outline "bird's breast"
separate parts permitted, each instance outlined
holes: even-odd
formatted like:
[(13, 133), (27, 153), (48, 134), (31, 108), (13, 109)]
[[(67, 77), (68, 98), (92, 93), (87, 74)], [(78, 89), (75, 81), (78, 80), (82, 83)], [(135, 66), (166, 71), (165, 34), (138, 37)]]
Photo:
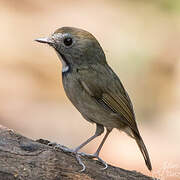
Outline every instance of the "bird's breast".
[(63, 75), (62, 77), (64, 89), (67, 96), (72, 103), (81, 113), (86, 113), (84, 112), (88, 109), (90, 109), (90, 105), (88, 105), (88, 102), (91, 102), (92, 105), (91, 99), (84, 90), (79, 82), (79, 81), (76, 74), (72, 72), (67, 72), (69, 73), (63, 73)]
[(77, 76), (72, 73), (67, 73), (62, 76), (63, 78), (63, 85), (67, 96), (72, 103), (82, 115), (86, 120), (90, 121), (95, 123), (102, 124), (107, 127), (118, 127), (119, 125), (119, 121), (117, 120), (117, 116), (115, 116), (113, 112), (110, 112), (104, 109), (104, 107), (96, 101), (96, 99), (88, 94), (82, 86), (79, 81), (77, 77), (76, 79)]

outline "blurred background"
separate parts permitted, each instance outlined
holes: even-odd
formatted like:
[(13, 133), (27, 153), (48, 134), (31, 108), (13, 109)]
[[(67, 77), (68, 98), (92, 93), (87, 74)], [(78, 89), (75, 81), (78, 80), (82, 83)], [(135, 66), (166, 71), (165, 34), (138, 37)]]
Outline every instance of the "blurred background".
[[(150, 154), (153, 167), (152, 173), (148, 172), (141, 154), (135, 142), (123, 133), (113, 130), (106, 142), (102, 150), (100, 155), (104, 160), (113, 165), (126, 169), (139, 171), (149, 175), (163, 179), (176, 180), (180, 179), (180, 62), (180, 0), (110, 0), (89, 1), (77, 0), (56, 0), (52, 1), (48, 0), (40, 0), (36, 1), (28, 0), (0, 0), (0, 15), (1, 19), (0, 40), (0, 124), (13, 129), (18, 132), (33, 139), (44, 138), (67, 146), (73, 148), (80, 144), (93, 134), (95, 130), (95, 125), (90, 124), (82, 118), (80, 114), (71, 104), (65, 95), (62, 85), (61, 78), (61, 64), (54, 51), (46, 45), (39, 44), (34, 41), (35, 38), (47, 36), (52, 33), (56, 29), (63, 26), (72, 26), (82, 28), (94, 34), (104, 49), (108, 62), (120, 78), (127, 90), (133, 102), (140, 131)], [(101, 136), (82, 150), (89, 153), (94, 153), (102, 138)]]

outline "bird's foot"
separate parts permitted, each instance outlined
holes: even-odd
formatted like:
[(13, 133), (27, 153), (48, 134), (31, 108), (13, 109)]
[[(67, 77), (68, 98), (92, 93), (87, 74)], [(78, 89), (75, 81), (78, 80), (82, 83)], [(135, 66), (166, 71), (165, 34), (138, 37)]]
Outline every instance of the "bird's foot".
[(74, 150), (67, 147), (63, 145), (52, 142), (47, 144), (50, 146), (53, 146), (54, 149), (60, 149), (65, 152), (74, 153)]
[(92, 159), (96, 158), (98, 161), (104, 165), (104, 169), (103, 167), (102, 170), (105, 170), (108, 166), (106, 162), (99, 157), (96, 153), (94, 154), (89, 154), (81, 152), (77, 152), (77, 150), (75, 149), (71, 149), (67, 147), (60, 144), (54, 143), (52, 142), (47, 144), (50, 146), (53, 146), (54, 149), (60, 149), (64, 152), (71, 153), (75, 155), (76, 159), (78, 162), (82, 167), (83, 168), (79, 171), (81, 172), (85, 171), (86, 167), (84, 163), (82, 162), (81, 157), (81, 156), (84, 157), (86, 156), (87, 157), (91, 159)]
[(92, 159), (96, 158), (100, 163), (104, 165), (104, 168), (101, 169), (103, 170), (107, 169), (108, 165), (107, 163), (98, 156), (98, 154), (94, 153), (96, 154), (87, 154), (82, 152), (78, 152), (74, 151), (73, 153), (74, 153), (78, 162), (82, 167), (83, 168), (79, 171), (81, 172), (85, 171), (86, 167), (82, 161), (81, 158), (81, 156), (85, 157), (85, 156), (91, 159)]
[(50, 146), (54, 146), (53, 147), (55, 150), (60, 149), (64, 152), (67, 153), (65, 152), (70, 153), (76, 154), (75, 155), (76, 159), (81, 166), (82, 166), (82, 169), (79, 171), (81, 172), (85, 171), (86, 167), (82, 161), (80, 157), (81, 155), (81, 153), (79, 152), (76, 151), (78, 150), (71, 149), (67, 147), (60, 144), (59, 144), (52, 142), (47, 144)]
[(104, 168), (101, 169), (103, 170), (107, 169), (108, 165), (105, 161), (100, 158), (98, 154), (94, 153), (96, 154), (89, 154), (81, 152), (77, 153), (81, 156), (85, 156), (91, 159), (92, 159), (96, 158), (100, 163), (104, 165)]
[(82, 167), (82, 169), (78, 172), (82, 172), (85, 171), (86, 167), (84, 163), (82, 161), (80, 157), (81, 157), (80, 152), (75, 152), (76, 159), (78, 162)]

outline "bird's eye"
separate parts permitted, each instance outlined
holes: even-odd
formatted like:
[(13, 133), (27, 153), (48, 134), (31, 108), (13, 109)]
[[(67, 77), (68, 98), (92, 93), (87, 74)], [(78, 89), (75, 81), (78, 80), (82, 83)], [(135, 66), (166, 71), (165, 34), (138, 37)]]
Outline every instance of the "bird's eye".
[(68, 46), (72, 45), (73, 41), (72, 38), (68, 37), (64, 39), (64, 43), (67, 47)]

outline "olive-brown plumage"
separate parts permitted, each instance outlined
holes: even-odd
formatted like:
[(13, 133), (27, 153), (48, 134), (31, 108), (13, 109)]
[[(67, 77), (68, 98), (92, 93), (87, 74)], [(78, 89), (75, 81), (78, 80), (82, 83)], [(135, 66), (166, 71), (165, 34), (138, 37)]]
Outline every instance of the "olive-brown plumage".
[(145, 162), (149, 170), (152, 170), (151, 164), (147, 150), (144, 144), (136, 124), (135, 115), (131, 101), (127, 93), (119, 79), (107, 63), (103, 50), (94, 36), (85, 30), (69, 27), (64, 27), (55, 31), (49, 38), (37, 39), (38, 42), (47, 43), (55, 49), (63, 64), (62, 75), (63, 85), (67, 96), (73, 104), (87, 121), (94, 123), (96, 123), (97, 128), (95, 134), (82, 144), (76, 148), (73, 152), (75, 152), (78, 160), (83, 167), (83, 171), (86, 168), (80, 159), (78, 152), (80, 149), (96, 137), (103, 133), (105, 127), (108, 131), (96, 152), (92, 157), (96, 157), (100, 161), (107, 166), (107, 165), (103, 160), (99, 158), (99, 153), (109, 133), (115, 128), (125, 132), (131, 137), (135, 139), (142, 154), (145, 160)]

